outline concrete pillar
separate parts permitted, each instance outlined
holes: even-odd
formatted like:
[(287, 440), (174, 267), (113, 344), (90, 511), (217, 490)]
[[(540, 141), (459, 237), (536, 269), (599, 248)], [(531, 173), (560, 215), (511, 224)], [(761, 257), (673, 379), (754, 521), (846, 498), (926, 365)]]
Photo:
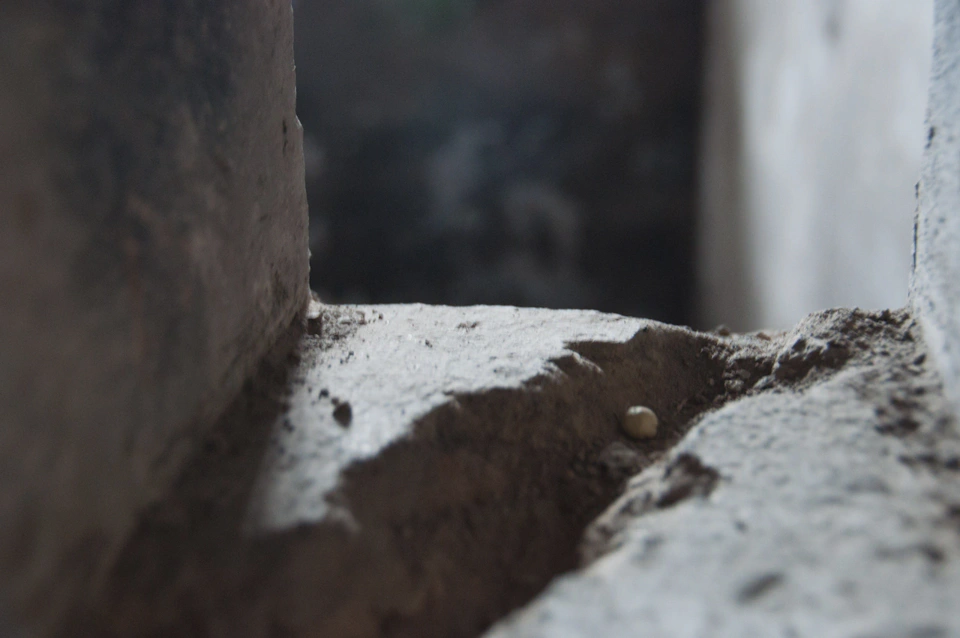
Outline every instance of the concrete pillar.
[(0, 411), (0, 607), (26, 626), (45, 628), (72, 598), (91, 589), (139, 510), (164, 489), (206, 424), (219, 414), (264, 353), (301, 313), (308, 295), (307, 229), (300, 128), (296, 116), (290, 1), (217, 0), (167, 3), (96, 0), (92, 2), (6, 3), (0, 21)]
[(932, 41), (932, 0), (786, 0), (778, 3), (756, 0), (725, 0), (711, 4), (701, 192), (700, 273), (703, 325), (725, 323), (736, 329), (787, 328), (809, 312), (835, 306), (898, 307), (904, 304), (910, 268), (910, 231), (924, 139), (923, 121)]
[(915, 247), (910, 296), (911, 305), (924, 330), (924, 335), (944, 381), (945, 395), (952, 401), (954, 414), (960, 414), (960, 3), (955, 0), (938, 0), (936, 5), (935, 47), (927, 112), (926, 147), (918, 191), (919, 205), (914, 234)]

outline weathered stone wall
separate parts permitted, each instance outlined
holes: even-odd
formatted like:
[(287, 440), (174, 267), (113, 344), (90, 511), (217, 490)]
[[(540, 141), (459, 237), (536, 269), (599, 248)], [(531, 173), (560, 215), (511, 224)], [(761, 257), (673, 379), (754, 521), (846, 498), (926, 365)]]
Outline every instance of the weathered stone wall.
[(956, 413), (960, 414), (960, 4), (955, 0), (938, 0), (935, 10), (935, 46), (927, 116), (927, 142), (918, 190), (919, 206), (915, 229), (915, 248), (910, 300), (915, 313), (923, 326), (925, 338), (944, 379), (946, 394), (954, 404)]
[(0, 22), (0, 425), (0, 599), (8, 614), (41, 627), (79, 592), (90, 590), (137, 511), (163, 488), (202, 429), (237, 391), (263, 353), (301, 312), (308, 294), (307, 220), (299, 123), (296, 119), (291, 6), (287, 0), (162, 3), (99, 0), (82, 3), (59, 1), (7, 4)]

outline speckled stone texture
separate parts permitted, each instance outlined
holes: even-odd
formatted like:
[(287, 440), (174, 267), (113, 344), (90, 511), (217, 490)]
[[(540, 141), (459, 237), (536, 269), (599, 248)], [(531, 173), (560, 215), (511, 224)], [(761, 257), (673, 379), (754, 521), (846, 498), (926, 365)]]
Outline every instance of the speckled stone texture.
[(72, 597), (94, 590), (101, 567), (108, 562), (140, 507), (163, 490), (195, 440), (235, 395), (265, 350), (295, 321), (307, 302), (308, 254), (300, 127), (296, 115), (290, 1), (136, 2), (97, 0), (89, 2), (6, 3), (0, 25), (0, 424), (0, 608), (33, 626), (46, 626)]

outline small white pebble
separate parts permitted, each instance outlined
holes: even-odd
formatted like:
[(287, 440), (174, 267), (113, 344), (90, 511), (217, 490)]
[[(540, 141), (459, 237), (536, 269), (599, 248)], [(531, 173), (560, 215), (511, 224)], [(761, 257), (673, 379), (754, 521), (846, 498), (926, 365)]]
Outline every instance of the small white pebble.
[(655, 413), (651, 409), (644, 406), (632, 406), (627, 411), (623, 423), (623, 429), (626, 434), (632, 438), (637, 439), (643, 439), (655, 437), (657, 433), (658, 423), (658, 419)]

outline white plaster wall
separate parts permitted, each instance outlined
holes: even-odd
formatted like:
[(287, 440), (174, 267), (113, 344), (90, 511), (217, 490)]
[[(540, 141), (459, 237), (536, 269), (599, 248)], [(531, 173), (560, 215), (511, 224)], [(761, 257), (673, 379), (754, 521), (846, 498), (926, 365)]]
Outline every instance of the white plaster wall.
[(702, 323), (709, 325), (723, 323), (738, 329), (789, 327), (811, 311), (833, 306), (898, 307), (905, 304), (910, 267), (914, 195), (925, 138), (924, 120), (932, 36), (932, 0), (719, 0), (711, 5), (707, 69), (702, 175), (701, 274)]

